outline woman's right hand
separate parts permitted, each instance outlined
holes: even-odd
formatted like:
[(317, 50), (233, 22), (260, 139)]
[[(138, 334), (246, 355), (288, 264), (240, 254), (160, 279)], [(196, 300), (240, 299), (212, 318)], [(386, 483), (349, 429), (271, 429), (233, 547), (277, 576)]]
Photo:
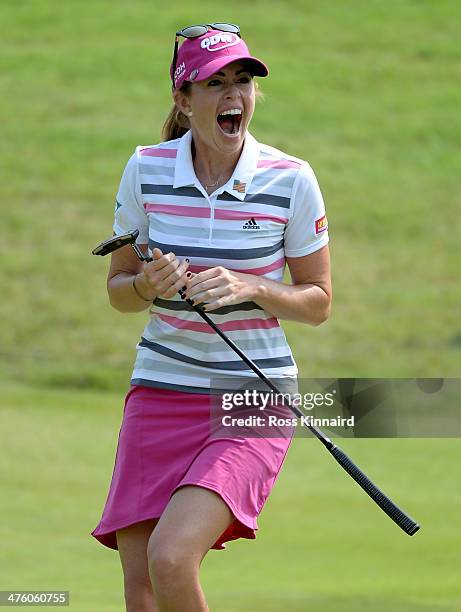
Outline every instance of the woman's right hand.
[(144, 271), (136, 278), (136, 286), (142, 295), (157, 297), (172, 298), (180, 289), (186, 285), (186, 275), (189, 265), (189, 261), (186, 257), (181, 263), (176, 257), (175, 254), (171, 252), (164, 255), (160, 249), (154, 248), (152, 255), (153, 261), (144, 264)]

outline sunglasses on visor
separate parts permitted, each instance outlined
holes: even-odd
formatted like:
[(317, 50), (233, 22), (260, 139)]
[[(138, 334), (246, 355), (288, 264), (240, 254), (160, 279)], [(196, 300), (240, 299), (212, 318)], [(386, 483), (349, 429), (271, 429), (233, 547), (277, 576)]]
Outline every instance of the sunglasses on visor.
[(204, 24), (189, 26), (182, 29), (176, 33), (174, 51), (172, 63), (172, 81), (174, 86), (179, 41), (179, 37), (190, 38), (197, 38), (207, 33), (211, 29), (220, 31), (233, 33), (240, 37), (240, 29), (238, 25), (227, 23), (213, 23), (211, 24)]

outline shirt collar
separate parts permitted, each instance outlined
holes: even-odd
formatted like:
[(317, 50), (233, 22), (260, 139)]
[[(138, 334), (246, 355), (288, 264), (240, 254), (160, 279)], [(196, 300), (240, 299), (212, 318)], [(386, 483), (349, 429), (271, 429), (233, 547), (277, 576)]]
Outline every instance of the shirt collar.
[[(255, 138), (247, 131), (244, 142), (242, 152), (234, 171), (228, 182), (217, 191), (221, 192), (226, 191), (237, 199), (242, 201), (245, 199), (246, 193), (256, 171), (259, 155), (259, 145)], [(185, 186), (199, 186), (199, 182), (195, 174), (191, 153), (192, 131), (190, 130), (180, 138), (176, 159), (173, 188), (177, 188)]]

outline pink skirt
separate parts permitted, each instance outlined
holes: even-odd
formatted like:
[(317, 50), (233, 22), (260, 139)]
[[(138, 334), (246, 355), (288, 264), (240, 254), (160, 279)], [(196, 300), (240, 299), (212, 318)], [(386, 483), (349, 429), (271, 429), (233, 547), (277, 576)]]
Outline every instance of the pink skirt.
[(220, 550), (225, 548), (225, 542), (240, 538), (255, 539), (255, 532), (258, 528), (257, 519), (273, 487), (291, 442), (291, 437), (274, 438), (224, 437), (210, 436), (210, 396), (133, 385), (126, 396), (124, 414), (119, 436), (113, 475), (101, 520), (91, 534), (105, 546), (117, 550), (116, 530), (146, 520), (160, 517), (174, 492), (184, 485), (197, 485), (218, 493), (234, 515), (234, 521), (211, 548)]

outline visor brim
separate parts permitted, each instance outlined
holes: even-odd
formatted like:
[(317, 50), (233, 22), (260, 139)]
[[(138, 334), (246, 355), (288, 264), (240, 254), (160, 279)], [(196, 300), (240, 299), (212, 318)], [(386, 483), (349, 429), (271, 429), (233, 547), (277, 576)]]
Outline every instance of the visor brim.
[[(249, 64), (249, 71), (253, 76), (266, 77), (269, 73), (267, 66), (260, 60), (251, 56), (240, 56), (242, 55), (233, 56), (229, 55), (229, 56), (218, 58), (212, 61), (200, 68), (196, 77), (191, 81), (202, 81), (208, 78), (230, 64), (239, 61), (243, 61)], [(184, 80), (190, 80), (188, 77)]]

